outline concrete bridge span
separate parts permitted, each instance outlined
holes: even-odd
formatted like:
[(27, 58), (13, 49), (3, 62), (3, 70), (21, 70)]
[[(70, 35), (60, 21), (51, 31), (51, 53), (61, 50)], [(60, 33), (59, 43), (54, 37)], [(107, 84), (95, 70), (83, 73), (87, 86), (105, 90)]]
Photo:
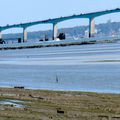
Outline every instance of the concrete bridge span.
[(9, 29), (16, 28), (22, 28), (23, 30), (23, 42), (27, 42), (27, 28), (35, 25), (42, 24), (52, 24), (53, 26), (53, 40), (55, 40), (57, 38), (58, 34), (58, 29), (57, 24), (66, 20), (75, 19), (85, 18), (89, 19), (89, 37), (91, 37), (95, 32), (95, 18), (103, 15), (114, 13), (120, 12), (120, 8), (117, 8), (115, 9), (102, 11), (89, 13), (82, 14), (81, 12), (81, 14), (69, 16), (56, 18), (52, 19), (50, 19), (39, 21), (24, 23), (16, 24), (12, 25), (0, 26), (0, 38), (2, 38), (2, 31)]

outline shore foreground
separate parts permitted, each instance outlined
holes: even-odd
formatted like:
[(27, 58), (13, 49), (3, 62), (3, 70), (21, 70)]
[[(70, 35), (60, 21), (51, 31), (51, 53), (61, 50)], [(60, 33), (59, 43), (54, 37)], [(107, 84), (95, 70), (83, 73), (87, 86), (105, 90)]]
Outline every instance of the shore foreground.
[[(0, 103), (7, 100), (6, 104), (0, 104), (0, 120), (120, 120), (120, 94), (101, 94), (95, 93), (75, 92), (52, 91), (34, 90), (16, 89), (6, 88), (1, 88), (0, 91)], [(11, 104), (9, 104), (10, 102), (11, 100)], [(18, 104), (19, 106), (16, 105)]]

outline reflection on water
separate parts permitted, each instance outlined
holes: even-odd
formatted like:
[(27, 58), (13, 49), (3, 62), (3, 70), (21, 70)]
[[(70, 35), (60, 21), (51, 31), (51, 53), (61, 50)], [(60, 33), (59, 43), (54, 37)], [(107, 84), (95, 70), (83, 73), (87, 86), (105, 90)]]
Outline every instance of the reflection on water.
[[(98, 45), (75, 46), (65, 47), (51, 48), (31, 49), (7, 51), (0, 51), (0, 85), (3, 86), (8, 86), (12, 87), (17, 86), (25, 86), (26, 88), (39, 89), (62, 90), (72, 90), (103, 92), (109, 92), (120, 93), (120, 74), (119, 76), (120, 70), (120, 49), (119, 44), (107, 44), (103, 45), (101, 44), (96, 44)], [(56, 76), (58, 76), (58, 82), (56, 82)], [(91, 61), (98, 61), (96, 62), (89, 62)], [(117, 62), (112, 62), (115, 60)]]

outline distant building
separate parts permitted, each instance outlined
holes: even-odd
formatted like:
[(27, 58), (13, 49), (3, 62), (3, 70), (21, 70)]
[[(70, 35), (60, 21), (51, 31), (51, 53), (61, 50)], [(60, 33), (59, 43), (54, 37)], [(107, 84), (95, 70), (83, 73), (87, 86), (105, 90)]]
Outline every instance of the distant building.
[[(89, 36), (89, 32), (88, 28), (85, 32), (85, 37), (88, 38)], [(95, 37), (98, 32), (98, 30), (96, 28), (95, 31), (94, 35)]]
[(88, 38), (89, 36), (89, 30), (86, 30), (85, 33), (85, 37)]

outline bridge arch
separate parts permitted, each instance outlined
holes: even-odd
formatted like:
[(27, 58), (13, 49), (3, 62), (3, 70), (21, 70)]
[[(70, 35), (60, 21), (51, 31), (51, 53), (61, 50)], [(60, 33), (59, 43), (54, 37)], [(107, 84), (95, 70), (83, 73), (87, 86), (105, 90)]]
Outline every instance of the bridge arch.
[[(71, 19), (63, 21), (58, 22), (57, 25), (59, 29), (58, 32), (61, 32), (66, 33), (67, 37), (69, 37), (69, 33), (65, 31), (67, 30), (66, 29), (69, 29), (69, 27), (75, 27), (78, 29), (76, 30), (73, 29), (72, 32), (73, 33), (76, 35), (72, 37), (84, 37), (81, 35), (86, 34), (81, 30), (80, 26), (88, 26), (84, 29), (87, 30), (89, 29), (88, 24), (89, 26), (89, 19), (83, 18), (74, 18), (72, 19)], [(64, 30), (62, 29), (63, 27), (66, 28)]]
[[(115, 30), (118, 29), (120, 29), (120, 26), (116, 24), (116, 22), (120, 22), (120, 20), (118, 18), (120, 17), (120, 13), (118, 11), (117, 13), (113, 12), (115, 13), (106, 14), (99, 16), (95, 18), (95, 22), (97, 25), (102, 23), (102, 24), (104, 25), (100, 27), (102, 28), (97, 29), (99, 28), (96, 28), (99, 35), (103, 32), (100, 32), (104, 30), (104, 34), (105, 33), (104, 35), (108, 34), (111, 36), (111, 35), (115, 34), (115, 32), (118, 34), (120, 34), (116, 32), (120, 32)], [(112, 28), (111, 24), (112, 26), (111, 22), (112, 23), (113, 21), (113, 23), (115, 27), (116, 28)], [(103, 24), (105, 23), (107, 23), (107, 24)]]
[[(23, 30), (22, 29), (21, 27), (14, 27), (16, 28), (11, 27), (13, 28), (7, 28), (0, 31), (0, 33), (1, 37), (0, 35), (1, 39), (7, 40), (10, 41), (8, 40), (15, 42), (13, 41), (19, 38), (21, 38), (24, 36), (21, 34)], [(15, 33), (16, 34), (11, 34), (11, 33)], [(17, 34), (17, 38), (16, 36)], [(3, 35), (3, 33), (4, 33), (4, 34)], [(12, 35), (9, 35), (10, 34)]]
[[(34, 34), (34, 38), (38, 41), (38, 40), (46, 38), (45, 37), (45, 35), (50, 37), (51, 39), (52, 37), (52, 31), (51, 30), (52, 24), (45, 23), (47, 24), (43, 23), (39, 23), (41, 24), (32, 25), (27, 27), (27, 32), (29, 32), (28, 36), (29, 39), (30, 37), (29, 36), (31, 36), (32, 35), (33, 37), (32, 33), (31, 35), (31, 32), (36, 32), (37, 34), (38, 31), (41, 32), (42, 36), (41, 38), (41, 35), (36, 34), (35, 36)], [(47, 31), (51, 32), (49, 33), (49, 35)], [(46, 31), (46, 32), (45, 33), (45, 31)]]
[[(75, 15), (66, 17), (62, 17), (55, 20), (56, 21), (58, 21), (58, 23), (61, 22), (65, 21), (69, 19), (84, 18), (88, 18), (89, 20), (89, 37), (92, 37), (95, 32), (95, 18), (110, 14), (117, 13), (119, 13), (120, 11), (120, 10), (118, 7), (117, 9), (111, 10), (109, 10), (98, 12), (89, 13), (85, 14)], [(54, 25), (53, 29), (55, 29), (52, 31), (56, 31), (54, 33), (54, 37), (58, 36), (57, 35), (57, 31), (56, 28), (57, 30), (56, 24), (52, 24)]]

